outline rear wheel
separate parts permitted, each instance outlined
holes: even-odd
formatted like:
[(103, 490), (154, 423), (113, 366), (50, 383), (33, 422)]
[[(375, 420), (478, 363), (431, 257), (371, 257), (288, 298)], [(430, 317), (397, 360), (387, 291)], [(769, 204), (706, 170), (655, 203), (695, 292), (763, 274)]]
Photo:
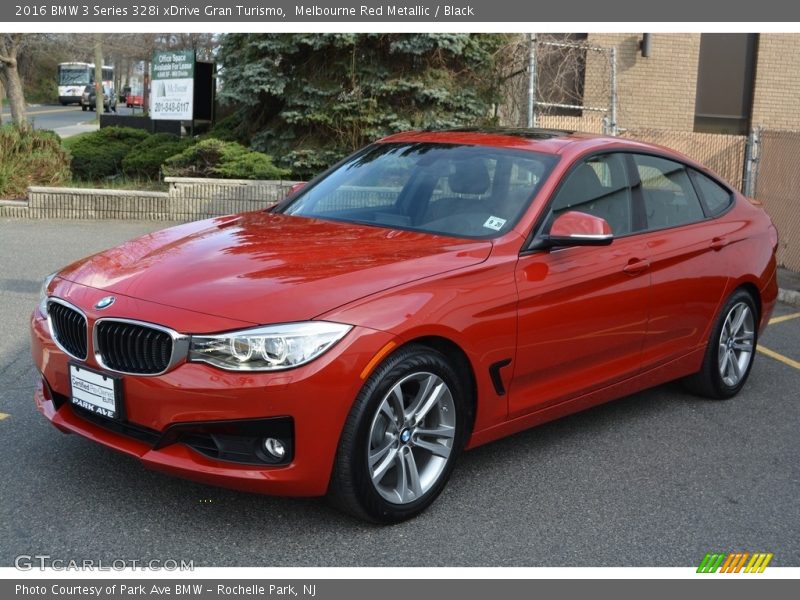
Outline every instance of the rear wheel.
[(443, 355), (426, 347), (409, 346), (389, 357), (370, 377), (355, 402), (345, 426), (337, 455), (328, 496), (337, 507), (356, 517), (380, 523), (394, 523), (413, 517), (429, 506), (443, 489), (451, 473), (456, 458), (464, 446), (469, 422), (470, 404), (463, 381)]
[(751, 369), (757, 344), (757, 325), (758, 321), (756, 305), (751, 295), (743, 290), (737, 290), (728, 300), (722, 310), (712, 331), (701, 370), (684, 381), (691, 392), (707, 397), (717, 399), (727, 399), (737, 394), (745, 384)]

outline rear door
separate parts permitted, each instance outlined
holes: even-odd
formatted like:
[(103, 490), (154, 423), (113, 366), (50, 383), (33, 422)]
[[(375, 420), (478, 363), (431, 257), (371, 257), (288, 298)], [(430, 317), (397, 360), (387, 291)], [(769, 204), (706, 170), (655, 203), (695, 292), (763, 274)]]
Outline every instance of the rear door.
[(651, 155), (633, 154), (634, 176), (639, 176), (647, 229), (643, 236), (651, 265), (652, 298), (650, 304), (650, 316), (643, 352), (643, 369), (681, 357), (706, 341), (709, 326), (716, 313), (726, 287), (730, 244), (735, 241), (737, 224), (713, 218), (728, 209), (732, 201), (732, 194), (718, 183), (678, 162)]

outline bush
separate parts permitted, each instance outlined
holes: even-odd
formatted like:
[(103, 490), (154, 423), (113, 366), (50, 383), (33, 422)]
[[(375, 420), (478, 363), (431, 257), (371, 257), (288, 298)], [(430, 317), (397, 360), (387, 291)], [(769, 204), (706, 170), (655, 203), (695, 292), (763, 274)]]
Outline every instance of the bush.
[(12, 126), (2, 126), (0, 130), (0, 198), (24, 198), (28, 185), (60, 185), (70, 179), (69, 157), (61, 145), (60, 139), (54, 132), (39, 130), (19, 130)]
[(201, 141), (165, 161), (162, 168), (164, 176), (195, 177), (214, 177), (236, 179), (278, 179), (286, 177), (290, 172), (274, 165), (271, 157), (265, 154), (249, 150), (238, 143), (209, 138)]
[(189, 139), (182, 139), (172, 134), (166, 133), (158, 133), (148, 137), (134, 146), (128, 153), (122, 161), (122, 170), (126, 176), (156, 179), (160, 178), (161, 165), (168, 158), (182, 152), (194, 142)]
[(123, 160), (134, 146), (150, 136), (145, 130), (123, 127), (106, 127), (93, 132), (77, 135), (64, 141), (64, 145), (71, 154), (71, 166), (74, 178), (82, 180), (93, 181), (120, 174)]
[(243, 115), (241, 111), (236, 111), (216, 122), (210, 132), (206, 137), (213, 138), (225, 141), (231, 141), (243, 144), (247, 144), (247, 137), (245, 124), (243, 122)]

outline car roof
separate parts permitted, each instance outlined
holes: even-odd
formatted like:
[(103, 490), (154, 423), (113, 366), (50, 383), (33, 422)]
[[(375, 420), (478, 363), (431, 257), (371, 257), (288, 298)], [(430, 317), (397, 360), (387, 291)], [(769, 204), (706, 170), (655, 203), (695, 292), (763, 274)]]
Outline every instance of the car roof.
[(568, 130), (537, 128), (457, 128), (451, 129), (412, 131), (395, 134), (381, 139), (377, 143), (418, 142), (461, 144), (529, 150), (549, 154), (561, 154), (568, 146), (571, 153), (581, 153), (584, 149), (621, 148), (658, 153), (667, 156), (685, 158), (670, 150), (659, 146), (622, 138)]

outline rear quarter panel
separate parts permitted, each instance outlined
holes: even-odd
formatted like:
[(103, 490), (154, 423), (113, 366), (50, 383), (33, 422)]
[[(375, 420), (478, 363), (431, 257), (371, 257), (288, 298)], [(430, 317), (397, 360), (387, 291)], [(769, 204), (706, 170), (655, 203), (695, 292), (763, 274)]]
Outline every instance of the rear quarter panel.
[(778, 293), (776, 252), (777, 248), (777, 231), (767, 213), (759, 206), (755, 206), (746, 198), (737, 192), (735, 207), (722, 218), (737, 220), (742, 224), (741, 233), (738, 242), (729, 247), (730, 256), (729, 265), (729, 280), (725, 298), (737, 288), (746, 285), (751, 285), (758, 291), (760, 308), (759, 331), (763, 331), (769, 320), (777, 300)]

